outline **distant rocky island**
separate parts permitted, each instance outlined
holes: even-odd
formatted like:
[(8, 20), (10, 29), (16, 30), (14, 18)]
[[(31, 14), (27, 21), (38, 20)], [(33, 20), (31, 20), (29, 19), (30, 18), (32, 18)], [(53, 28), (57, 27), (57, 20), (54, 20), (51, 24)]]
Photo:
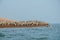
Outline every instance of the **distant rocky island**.
[(20, 21), (12, 20), (5, 18), (0, 18), (0, 28), (16, 28), (29, 27), (37, 27), (48, 26), (48, 23), (39, 21), (34, 20), (28, 21)]

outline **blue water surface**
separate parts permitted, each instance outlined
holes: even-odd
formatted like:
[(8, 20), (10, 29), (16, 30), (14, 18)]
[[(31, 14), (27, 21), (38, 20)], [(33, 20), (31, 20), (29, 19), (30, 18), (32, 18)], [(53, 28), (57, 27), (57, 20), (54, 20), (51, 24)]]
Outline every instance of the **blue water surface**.
[(60, 40), (60, 24), (52, 24), (52, 26), (50, 27), (41, 27), (29, 28), (0, 28), (0, 40)]

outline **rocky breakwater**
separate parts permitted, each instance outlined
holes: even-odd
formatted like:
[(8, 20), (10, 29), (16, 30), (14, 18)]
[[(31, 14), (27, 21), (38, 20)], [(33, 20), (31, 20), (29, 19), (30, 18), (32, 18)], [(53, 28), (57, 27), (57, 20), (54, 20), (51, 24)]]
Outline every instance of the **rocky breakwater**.
[(36, 20), (30, 21), (18, 21), (12, 20), (5, 18), (0, 18), (0, 28), (13, 28), (26, 27), (37, 27), (48, 26), (48, 23), (39, 21), (34, 21)]

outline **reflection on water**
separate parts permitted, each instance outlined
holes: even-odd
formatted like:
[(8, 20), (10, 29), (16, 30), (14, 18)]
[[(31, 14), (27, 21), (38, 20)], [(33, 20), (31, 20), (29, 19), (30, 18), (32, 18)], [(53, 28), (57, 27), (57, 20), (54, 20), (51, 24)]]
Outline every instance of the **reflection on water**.
[(58, 24), (54, 24), (56, 25), (52, 25), (52, 28), (42, 27), (40, 27), (36, 28), (38, 27), (34, 28), (0, 28), (0, 40), (60, 40), (60, 30), (59, 32), (60, 28), (60, 25)]

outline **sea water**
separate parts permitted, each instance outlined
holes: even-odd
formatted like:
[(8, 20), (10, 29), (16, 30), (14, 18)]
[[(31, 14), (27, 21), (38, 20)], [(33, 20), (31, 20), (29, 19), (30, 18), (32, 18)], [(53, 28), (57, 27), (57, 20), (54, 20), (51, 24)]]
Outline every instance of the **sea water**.
[(60, 40), (60, 24), (52, 24), (52, 27), (41, 27), (29, 28), (0, 28), (0, 40)]

